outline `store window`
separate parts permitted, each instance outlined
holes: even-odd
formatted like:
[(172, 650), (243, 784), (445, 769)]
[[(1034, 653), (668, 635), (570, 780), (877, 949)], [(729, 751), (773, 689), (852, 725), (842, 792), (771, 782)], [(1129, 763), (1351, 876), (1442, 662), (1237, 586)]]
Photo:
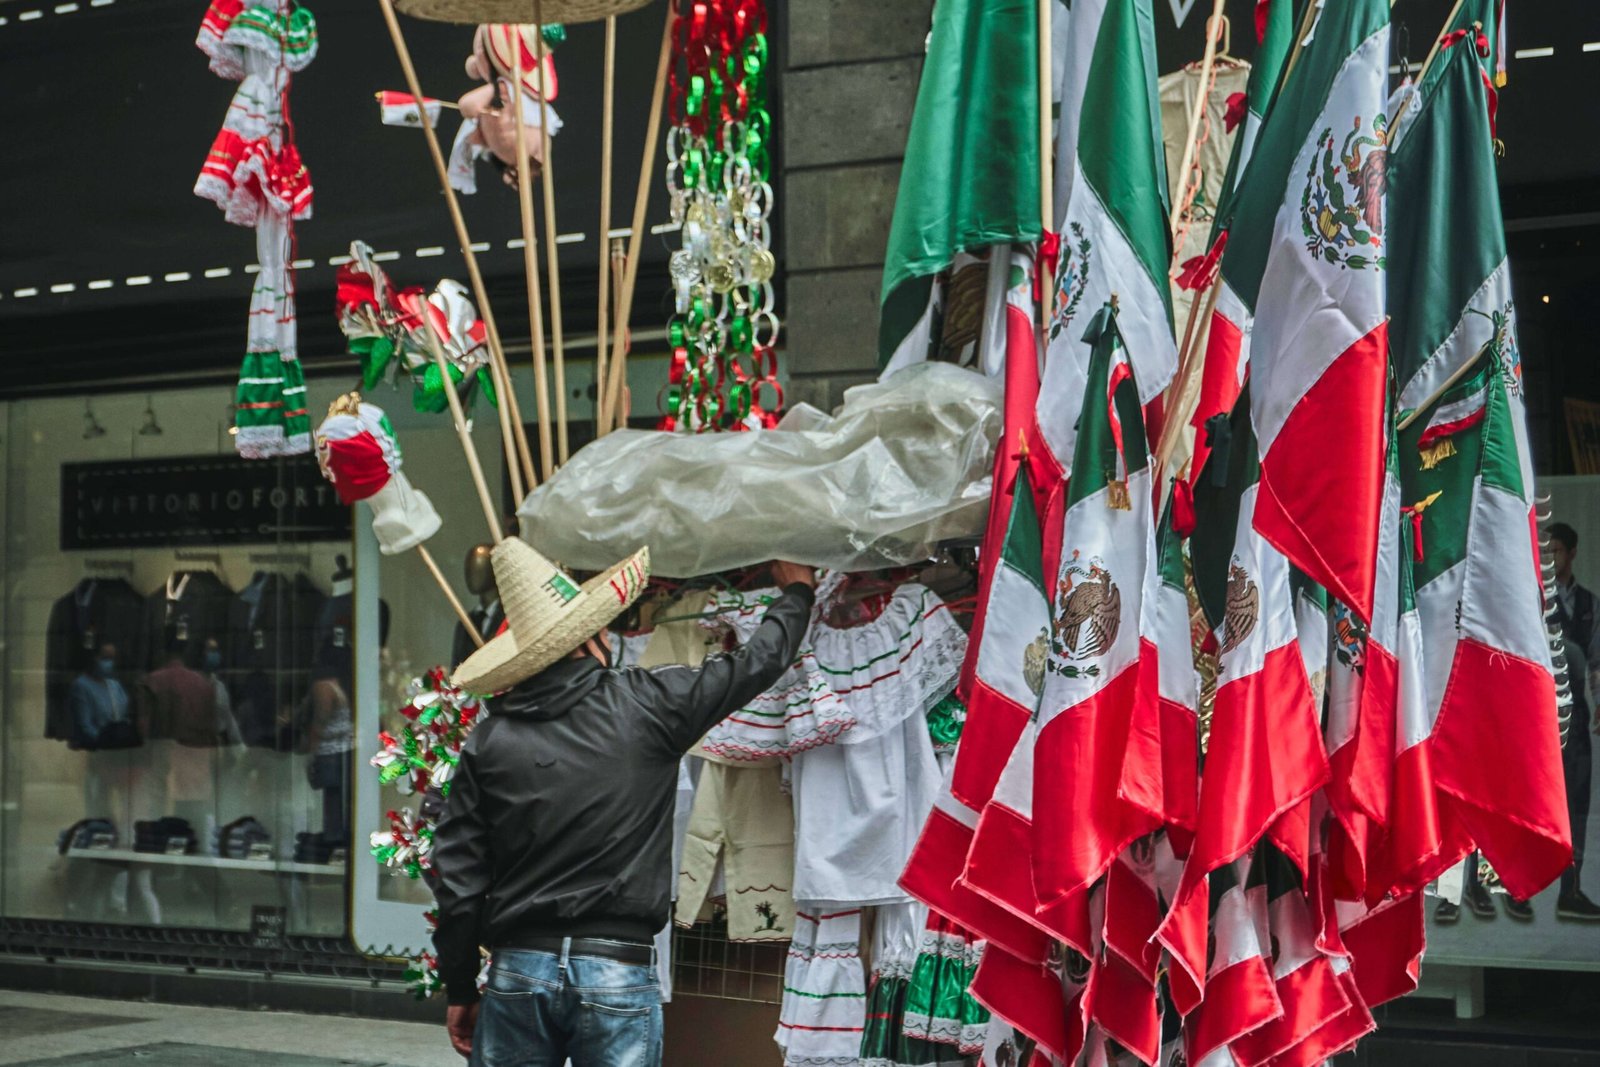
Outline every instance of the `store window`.
[[(266, 940), (283, 935), (338, 936), (346, 930), (347, 875), (353, 855), (350, 804), (355, 755), (352, 519), (308, 456), (248, 463), (235, 457), (230, 436), (232, 389), (219, 387), (124, 395), (19, 400), (4, 407), (4, 767), (5, 830), (0, 875), (5, 917), (251, 932)], [(312, 408), (325, 407), (331, 390), (312, 384)]]

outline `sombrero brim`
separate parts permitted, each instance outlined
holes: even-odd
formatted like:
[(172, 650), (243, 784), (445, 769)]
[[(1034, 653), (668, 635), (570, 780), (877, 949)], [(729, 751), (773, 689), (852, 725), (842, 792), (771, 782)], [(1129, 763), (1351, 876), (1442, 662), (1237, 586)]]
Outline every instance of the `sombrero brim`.
[(620, 600), (606, 591), (613, 579), (649, 554), (642, 550), (581, 586), (583, 595), (575, 608), (554, 618), (549, 626), (532, 634), (514, 634), (509, 630), (485, 643), (458, 666), (452, 676), (451, 683), (473, 694), (493, 694), (502, 692), (535, 675), (572, 652), (588, 639), (596, 634), (632, 604), (643, 591), (645, 582), (634, 583), (633, 591)]
[[(492, 23), (527, 23), (533, 20), (533, 8), (529, 0), (395, 0), (395, 6), (404, 13), (419, 18), (463, 24)], [(540, 14), (545, 23), (571, 24), (601, 20), (640, 9), (648, 5), (651, 0), (542, 0)]]

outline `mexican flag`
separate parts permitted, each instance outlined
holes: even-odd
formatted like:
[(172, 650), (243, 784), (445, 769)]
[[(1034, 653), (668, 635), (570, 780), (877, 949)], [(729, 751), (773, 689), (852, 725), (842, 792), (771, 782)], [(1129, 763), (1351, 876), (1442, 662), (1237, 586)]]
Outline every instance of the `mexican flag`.
[[(1399, 442), (1401, 493), (1418, 540), (1414, 570), (1416, 609), (1426, 667), (1421, 708), (1397, 738), (1394, 820), (1437, 818), (1441, 855), (1396, 856), (1395, 864), (1423, 882), (1451, 864), (1475, 840), (1513, 894), (1525, 900), (1554, 879), (1570, 860), (1570, 845), (1532, 505), (1533, 483), (1512, 299), (1497, 190), (1484, 70), (1470, 36), (1439, 52), (1439, 78), (1429, 80), (1393, 156), (1391, 204), (1397, 225), (1390, 278), (1391, 348), (1405, 428)], [(1520, 708), (1514, 727), (1502, 715), (1505, 707)], [(1443, 384), (1464, 368), (1472, 368), (1449, 389)]]
[(1289, 858), (1269, 844), (1262, 844), (1254, 858), (1247, 893), (1259, 909), (1264, 904), (1274, 986), (1281, 1015), (1232, 1042), (1232, 1053), (1241, 1067), (1302, 1062), (1306, 1052), (1322, 1053), (1307, 1065), (1312, 1067), (1349, 1047), (1375, 1027), (1369, 1014), (1352, 996), (1354, 985), (1340, 976), (1348, 973), (1348, 964), (1325, 953), (1318, 943), (1316, 919), (1302, 890), (1302, 873)]
[[(1264, 213), (1237, 212), (1237, 193), (1266, 117), (1275, 98), (1292, 44), (1295, 23), (1294, 0), (1265, 0), (1256, 7), (1259, 42), (1246, 88), (1246, 113), (1235, 141), (1217, 210), (1208, 258), (1222, 257), (1230, 230), (1269, 227), (1274, 220)], [(1207, 419), (1230, 411), (1243, 383), (1248, 357), (1249, 315), (1241, 300), (1230, 287), (1225, 267), (1211, 320), (1198, 326), (1206, 331), (1205, 360), (1201, 368), (1200, 395), (1191, 423), (1197, 432), (1191, 455), (1191, 479), (1203, 466), (1208, 449), (1204, 432)], [(1194, 284), (1203, 289), (1215, 267), (1201, 267)]]
[(1105, 1032), (1148, 1064), (1156, 1063), (1167, 1040), (1168, 1021), (1163, 1018), (1164, 985), (1161, 979), (1162, 947), (1153, 940), (1164, 916), (1164, 901), (1171, 897), (1181, 876), (1182, 862), (1175, 855), (1167, 834), (1159, 832), (1137, 840), (1113, 862), (1104, 881), (1102, 937), (1105, 951), (1099, 957), (1088, 1003), (1091, 1019)]
[(1034, 5), (1016, 0), (944, 0), (936, 7), (893, 215), (880, 294), (879, 361), (887, 374), (908, 364), (925, 360), (940, 332), (941, 287), (937, 279), (959, 253), (1001, 243), (1035, 241), (1041, 236), (1037, 21)]
[(1032, 260), (1020, 252), (1011, 252), (1007, 263), (1011, 276), (1004, 303), (1005, 418), (1002, 439), (996, 453), (990, 513), (980, 563), (981, 599), (971, 633), (960, 689), (967, 705), (967, 718), (954, 766), (900, 880), (903, 889), (936, 910), (1025, 961), (1042, 964), (1049, 949), (1045, 936), (1036, 927), (959, 884), (978, 823), (1022, 731), (1035, 715), (1050, 614), (1042, 580), (1040, 522), (1034, 486), (1047, 478), (1046, 487), (1057, 479), (1043, 448), (1027, 448), (1034, 435), (1034, 408), (1039, 381), (1036, 337), (1032, 313)]
[(1388, 888), (1379, 880), (1368, 886), (1370, 852), (1389, 824), (1397, 722), (1407, 707), (1407, 696), (1415, 696), (1422, 669), (1420, 647), (1404, 613), (1409, 566), (1401, 539), (1401, 492), (1391, 431), (1381, 516), (1373, 612), (1370, 626), (1363, 624), (1349, 607), (1336, 601), (1330, 604), (1331, 655), (1327, 656), (1327, 697), (1323, 739), (1329, 755), (1330, 777), (1326, 792), (1336, 823), (1331, 832), (1330, 862), (1338, 895), (1347, 899), (1382, 899)]
[(1195, 827), (1199, 789), (1198, 710), (1199, 694), (1191, 644), (1190, 613), (1181, 540), (1173, 525), (1173, 503), (1170, 499), (1157, 527), (1140, 603), (1139, 675), (1117, 796), (1167, 827), (1191, 836)]
[[(1526, 900), (1550, 883), (1571, 861), (1571, 848), (1549, 647), (1545, 630), (1524, 418), (1509, 336), (1487, 350), (1477, 371), (1450, 389), (1401, 435), (1402, 484), (1420, 543), (1420, 561), (1415, 564), (1416, 606), (1426, 670), (1423, 706), (1397, 740), (1394, 823), (1436, 817), (1443, 845), (1437, 856), (1397, 857), (1401, 869), (1414, 871), (1412, 882), (1427, 881), (1452, 864), (1476, 841), (1511, 893)], [(1519, 709), (1514, 721), (1503, 714), (1508, 706)]]
[[(1150, 462), (1133, 354), (1120, 333), (1121, 313), (1109, 302), (1091, 320), (1084, 340), (1093, 346), (1076, 417), (1078, 436), (1066, 494), (1052, 628), (1033, 761), (1033, 882), (1041, 904), (1052, 905), (1084, 893), (1130, 843), (1160, 827), (1160, 819), (1118, 796), (1140, 673), (1142, 593), (1154, 542)], [(1159, 773), (1159, 757), (1145, 768), (1148, 773)]]
[[(1040, 567), (1039, 524), (1027, 467), (1019, 467), (1010, 497), (1010, 517), (988, 588), (986, 603), (1003, 606), (987, 623), (981, 639), (968, 712), (950, 783), (937, 800), (899, 883), (907, 892), (1025, 962), (1042, 964), (1049, 950), (1044, 934), (1032, 924), (1032, 897), (1008, 909), (996, 906), (993, 890), (981, 896), (962, 881), (976, 846), (980, 815), (989, 805), (1013, 751), (1024, 738), (1031, 742), (1032, 722), (1041, 689), (1049, 616)], [(1001, 844), (1001, 854), (984, 872), (1030, 886), (1027, 854), (1010, 852), (1011, 845)], [(954, 792), (956, 781), (968, 786), (965, 796)]]
[(1169, 205), (1159, 115), (1152, 0), (1074, 0), (1068, 20), (1057, 151), (1055, 216), (1059, 221), (1060, 254), (1048, 316), (1046, 364), (1039, 402), (1039, 421), (1044, 440), (1064, 469), (1070, 467), (1090, 361), (1091, 343), (1084, 341), (1086, 323), (1114, 296), (1120, 300), (1119, 327), (1126, 344), (1142, 404), (1160, 395), (1176, 369), (1177, 355), (1171, 322)]
[(1388, 0), (1350, 0), (1321, 8), (1314, 28), (1263, 127), (1238, 195), (1240, 204), (1276, 204), (1272, 227), (1240, 227), (1230, 235), (1222, 266), (1227, 285), (1252, 318), (1250, 368), (1253, 417), (1262, 470), (1253, 521), (1259, 532), (1295, 565), (1367, 623), (1371, 619), (1384, 465), (1384, 427), (1387, 362), (1385, 287), (1385, 185), (1389, 16)]
[[(1451, 375), (1480, 354), (1486, 344), (1514, 336), (1515, 317), (1498, 191), (1488, 91), (1471, 37), (1442, 48), (1406, 115), (1392, 158), (1390, 203), (1395, 224), (1394, 243), (1398, 253), (1390, 263), (1391, 345), (1401, 411), (1413, 410), (1437, 394)], [(1492, 0), (1468, 0), (1456, 22), (1492, 18)], [(1520, 366), (1513, 343), (1508, 354), (1520, 388)], [(1493, 39), (1492, 21), (1484, 21), (1488, 39)]]
[(1204, 984), (1203, 942), (1197, 947), (1184, 925), (1207, 874), (1236, 859), (1266, 835), (1304, 867), (1309, 837), (1307, 802), (1330, 774), (1321, 734), (1320, 710), (1302, 652), (1292, 567), (1255, 529), (1261, 467), (1250, 425), (1250, 385), (1246, 386), (1226, 427), (1216, 425), (1211, 456), (1195, 487), (1197, 522), (1191, 541), (1196, 591), (1219, 645), (1218, 681), (1200, 797), (1196, 835), (1173, 906), (1160, 934), (1192, 982)]
[(1234, 209), (1234, 196), (1251, 157), (1263, 123), (1278, 90), (1285, 64), (1292, 49), (1295, 26), (1295, 0), (1257, 0), (1255, 17), (1258, 45), (1251, 58), (1251, 69), (1245, 92), (1245, 113), (1235, 141), (1216, 214), (1218, 228), (1226, 228), (1226, 218)]
[(1265, 924), (1257, 922), (1266, 916), (1258, 898), (1265, 892), (1261, 885), (1251, 885), (1252, 856), (1244, 855), (1209, 872), (1210, 945), (1202, 938), (1198, 963), (1205, 1000), (1196, 1009), (1175, 996), (1177, 1008), (1186, 1013), (1185, 1027), (1189, 1063), (1201, 1064), (1214, 1054), (1222, 1051), (1222, 1062), (1235, 1063), (1225, 1049), (1239, 1038), (1281, 1016), (1282, 1012), (1275, 985)]
[(420, 127), (422, 123), (422, 112), (425, 107), (429, 125), (437, 127), (442, 105), (438, 99), (424, 97), (421, 108), (417, 102), (417, 98), (411, 94), (384, 89), (377, 94), (381, 121), (385, 126), (401, 126)]

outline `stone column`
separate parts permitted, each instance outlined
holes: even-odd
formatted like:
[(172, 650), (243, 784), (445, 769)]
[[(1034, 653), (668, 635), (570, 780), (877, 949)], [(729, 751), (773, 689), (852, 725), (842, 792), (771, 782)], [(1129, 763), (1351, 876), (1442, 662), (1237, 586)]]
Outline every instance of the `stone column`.
[(790, 403), (803, 400), (827, 411), (838, 403), (845, 387), (876, 378), (876, 344), (881, 275), (890, 221), (930, 23), (932, 0), (787, 0), (782, 116), (783, 216), (787, 285), (785, 310)]

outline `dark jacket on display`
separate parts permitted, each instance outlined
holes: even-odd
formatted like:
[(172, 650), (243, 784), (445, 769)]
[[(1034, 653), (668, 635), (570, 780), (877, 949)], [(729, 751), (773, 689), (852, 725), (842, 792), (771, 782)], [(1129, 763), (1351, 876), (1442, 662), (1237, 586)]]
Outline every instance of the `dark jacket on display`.
[(226, 661), (229, 672), (231, 697), (242, 740), (248, 745), (288, 751), (295, 740), (280, 728), (280, 710), (295, 707), (305, 698), (316, 653), (315, 634), (327, 600), (304, 573), (291, 577), (271, 572), (257, 572), (250, 584), (229, 602)]
[(117, 671), (114, 677), (129, 691), (146, 654), (143, 626), (144, 598), (123, 579), (90, 579), (79, 582), (74, 589), (53, 604), (47, 626), (45, 659), (46, 677), (45, 737), (76, 742), (68, 696), (74, 679), (86, 671), (103, 643), (117, 646)]
[(206, 639), (213, 638), (225, 647), (227, 640), (228, 608), (233, 592), (217, 575), (207, 571), (173, 572), (166, 584), (152, 593), (145, 602), (145, 668), (153, 670), (166, 664), (172, 651), (168, 642), (175, 642), (184, 664), (197, 670), (202, 665)]
[(754, 635), (738, 650), (708, 657), (699, 668), (607, 669), (591, 658), (564, 659), (495, 700), (493, 713), (469, 735), (451, 785), (446, 812), (435, 832), (433, 855), (438, 922), (434, 943), (451, 1005), (477, 1001), (478, 947), (515, 947), (531, 938), (592, 936), (648, 944), (668, 921), (674, 874), (671, 862), (672, 828), (679, 760), (712, 726), (775, 684), (796, 655), (808, 624), (814, 594), (798, 584), (772, 605)]

